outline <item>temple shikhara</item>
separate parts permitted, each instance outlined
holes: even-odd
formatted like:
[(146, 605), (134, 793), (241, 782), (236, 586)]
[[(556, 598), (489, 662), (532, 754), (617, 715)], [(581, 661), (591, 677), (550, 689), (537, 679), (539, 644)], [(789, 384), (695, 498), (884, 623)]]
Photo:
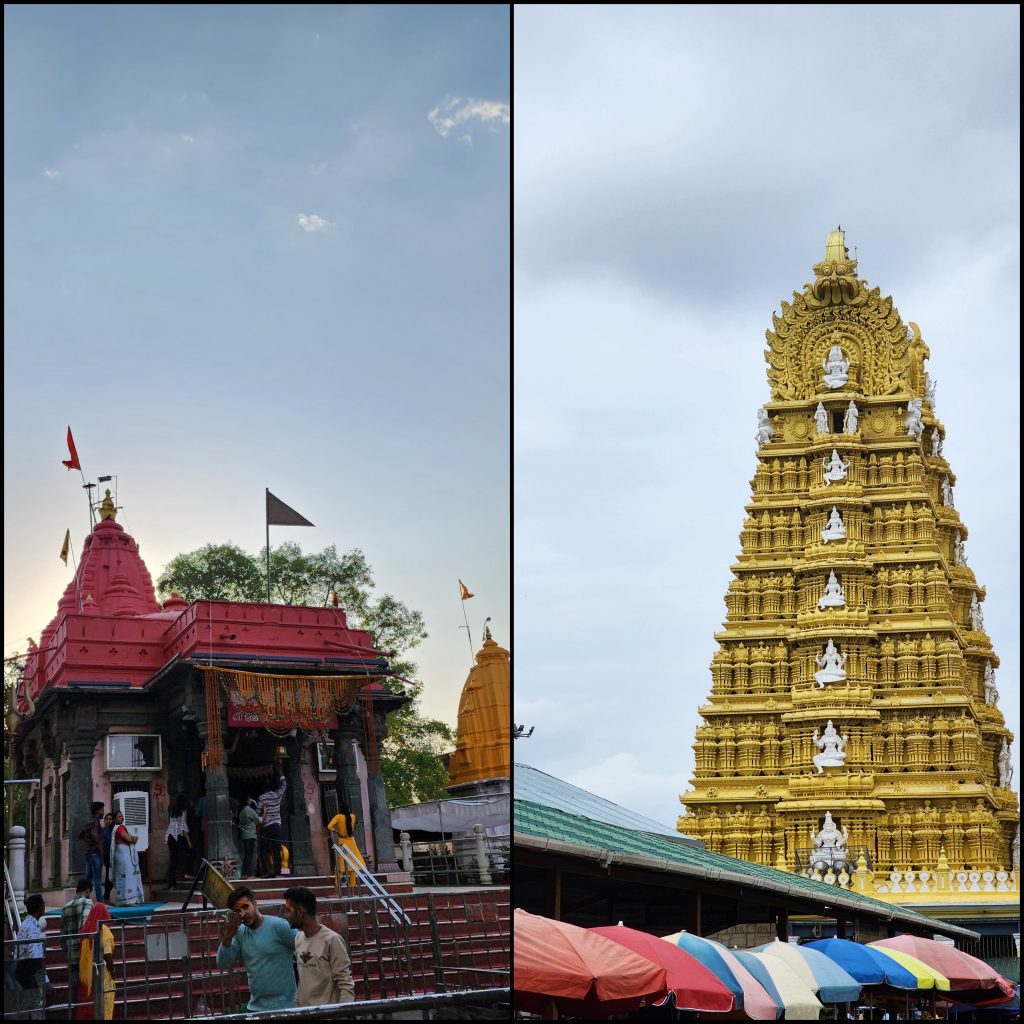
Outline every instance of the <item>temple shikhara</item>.
[(985, 590), (967, 561), (968, 530), (955, 507), (955, 472), (943, 454), (946, 429), (937, 416), (935, 386), (925, 368), (930, 352), (917, 325), (902, 319), (891, 299), (858, 277), (840, 231), (833, 231), (812, 283), (783, 305), (766, 336), (770, 398), (756, 416), (757, 465), (726, 602), (727, 616), (711, 666), (711, 692), (696, 735), (695, 772), (677, 828), (724, 854), (806, 875), (978, 928), (982, 918), (997, 928), (1018, 918), (1019, 806), (1011, 786), (1010, 743), (995, 683), (999, 662), (983, 622)]

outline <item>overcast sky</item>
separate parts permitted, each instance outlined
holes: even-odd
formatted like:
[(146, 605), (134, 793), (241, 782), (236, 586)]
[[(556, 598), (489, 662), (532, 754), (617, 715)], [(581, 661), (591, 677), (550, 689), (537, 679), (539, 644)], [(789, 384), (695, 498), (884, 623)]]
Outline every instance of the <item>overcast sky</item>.
[(984, 623), (1003, 664), (996, 677), (1008, 726), (1019, 731), (1020, 612), (1019, 393), (1019, 14), (1017, 6), (847, 7), (518, 7), (514, 13), (515, 469), (516, 721), (537, 727), (532, 738), (516, 742), (516, 758), (666, 823), (674, 823), (693, 768), (694, 731), (710, 687), (710, 665), (755, 463), (755, 410), (770, 397), (762, 351), (773, 311), (812, 278), (829, 230), (841, 223), (862, 277), (892, 296), (904, 320), (918, 323), (932, 354), (928, 369), (938, 382), (937, 413), (947, 430), (946, 455), (957, 476), (956, 505), (970, 533), (967, 558), (987, 592)]
[(210, 542), (232, 541), (255, 553), (264, 544), (264, 487), (315, 523), (316, 529), (274, 528), (271, 542), (298, 541), (307, 550), (362, 548), (374, 570), (378, 593), (391, 593), (424, 613), (430, 638), (416, 650), (427, 712), (453, 723), (470, 660), (457, 577), (477, 595), (467, 606), (476, 647), (488, 614), (497, 640), (509, 644), (510, 15), (504, 6), (202, 5), (17, 5), (5, 7), (5, 577), (4, 654), (18, 651), (50, 621), (71, 572), (57, 560), (66, 527), (79, 554), (89, 524), (79, 476), (61, 467), (70, 423), (87, 477), (117, 473), (122, 522), (137, 539), (154, 580), (171, 557)]

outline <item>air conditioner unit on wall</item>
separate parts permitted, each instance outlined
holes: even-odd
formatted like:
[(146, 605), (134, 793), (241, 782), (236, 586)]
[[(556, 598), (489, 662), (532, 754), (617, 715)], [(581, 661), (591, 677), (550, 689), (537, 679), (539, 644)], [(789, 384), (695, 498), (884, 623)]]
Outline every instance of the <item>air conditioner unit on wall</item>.
[(140, 839), (135, 847), (137, 852), (142, 852), (148, 849), (149, 845), (150, 820), (149, 815), (149, 794), (144, 791), (127, 791), (114, 794), (113, 801), (115, 814), (118, 810), (123, 813), (127, 830)]

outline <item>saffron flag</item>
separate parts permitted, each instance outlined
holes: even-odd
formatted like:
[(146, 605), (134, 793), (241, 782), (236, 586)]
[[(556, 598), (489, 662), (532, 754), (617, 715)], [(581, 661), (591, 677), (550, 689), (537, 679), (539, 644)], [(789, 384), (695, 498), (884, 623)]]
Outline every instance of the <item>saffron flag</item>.
[(66, 466), (68, 470), (77, 469), (81, 469), (79, 460), (73, 439), (70, 425), (67, 434), (67, 441), (70, 457), (68, 460), (62, 460), (62, 464)]
[(70, 546), (70, 530), (67, 529), (60, 555), (61, 560), (67, 565)]
[(314, 526), (314, 524), (276, 497), (267, 488), (266, 493), (266, 521), (268, 525)]
[(473, 597), (474, 597), (474, 594), (470, 592), (463, 582), (459, 579), (458, 581), (461, 595), (461, 599), (464, 601)]

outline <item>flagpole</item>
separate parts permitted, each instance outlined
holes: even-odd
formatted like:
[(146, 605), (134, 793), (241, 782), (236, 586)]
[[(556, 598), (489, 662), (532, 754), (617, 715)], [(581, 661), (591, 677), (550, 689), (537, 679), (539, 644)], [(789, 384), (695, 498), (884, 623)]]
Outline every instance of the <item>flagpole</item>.
[(271, 588), (270, 565), (269, 523), (269, 489), (266, 489), (266, 563), (267, 587), (267, 603), (271, 605)]
[[(468, 622), (465, 605), (466, 599), (462, 598), (461, 602), (467, 631), (467, 641), (470, 647), (471, 657), (471, 668), (475, 661), (475, 654), (472, 642), (472, 637)], [(462, 591), (460, 586), (460, 597)]]
[(76, 592), (79, 610), (82, 614), (82, 605), (80, 581), (78, 572), (77, 561), (74, 555), (73, 545), (69, 540), (69, 548), (71, 555), (75, 574)]

